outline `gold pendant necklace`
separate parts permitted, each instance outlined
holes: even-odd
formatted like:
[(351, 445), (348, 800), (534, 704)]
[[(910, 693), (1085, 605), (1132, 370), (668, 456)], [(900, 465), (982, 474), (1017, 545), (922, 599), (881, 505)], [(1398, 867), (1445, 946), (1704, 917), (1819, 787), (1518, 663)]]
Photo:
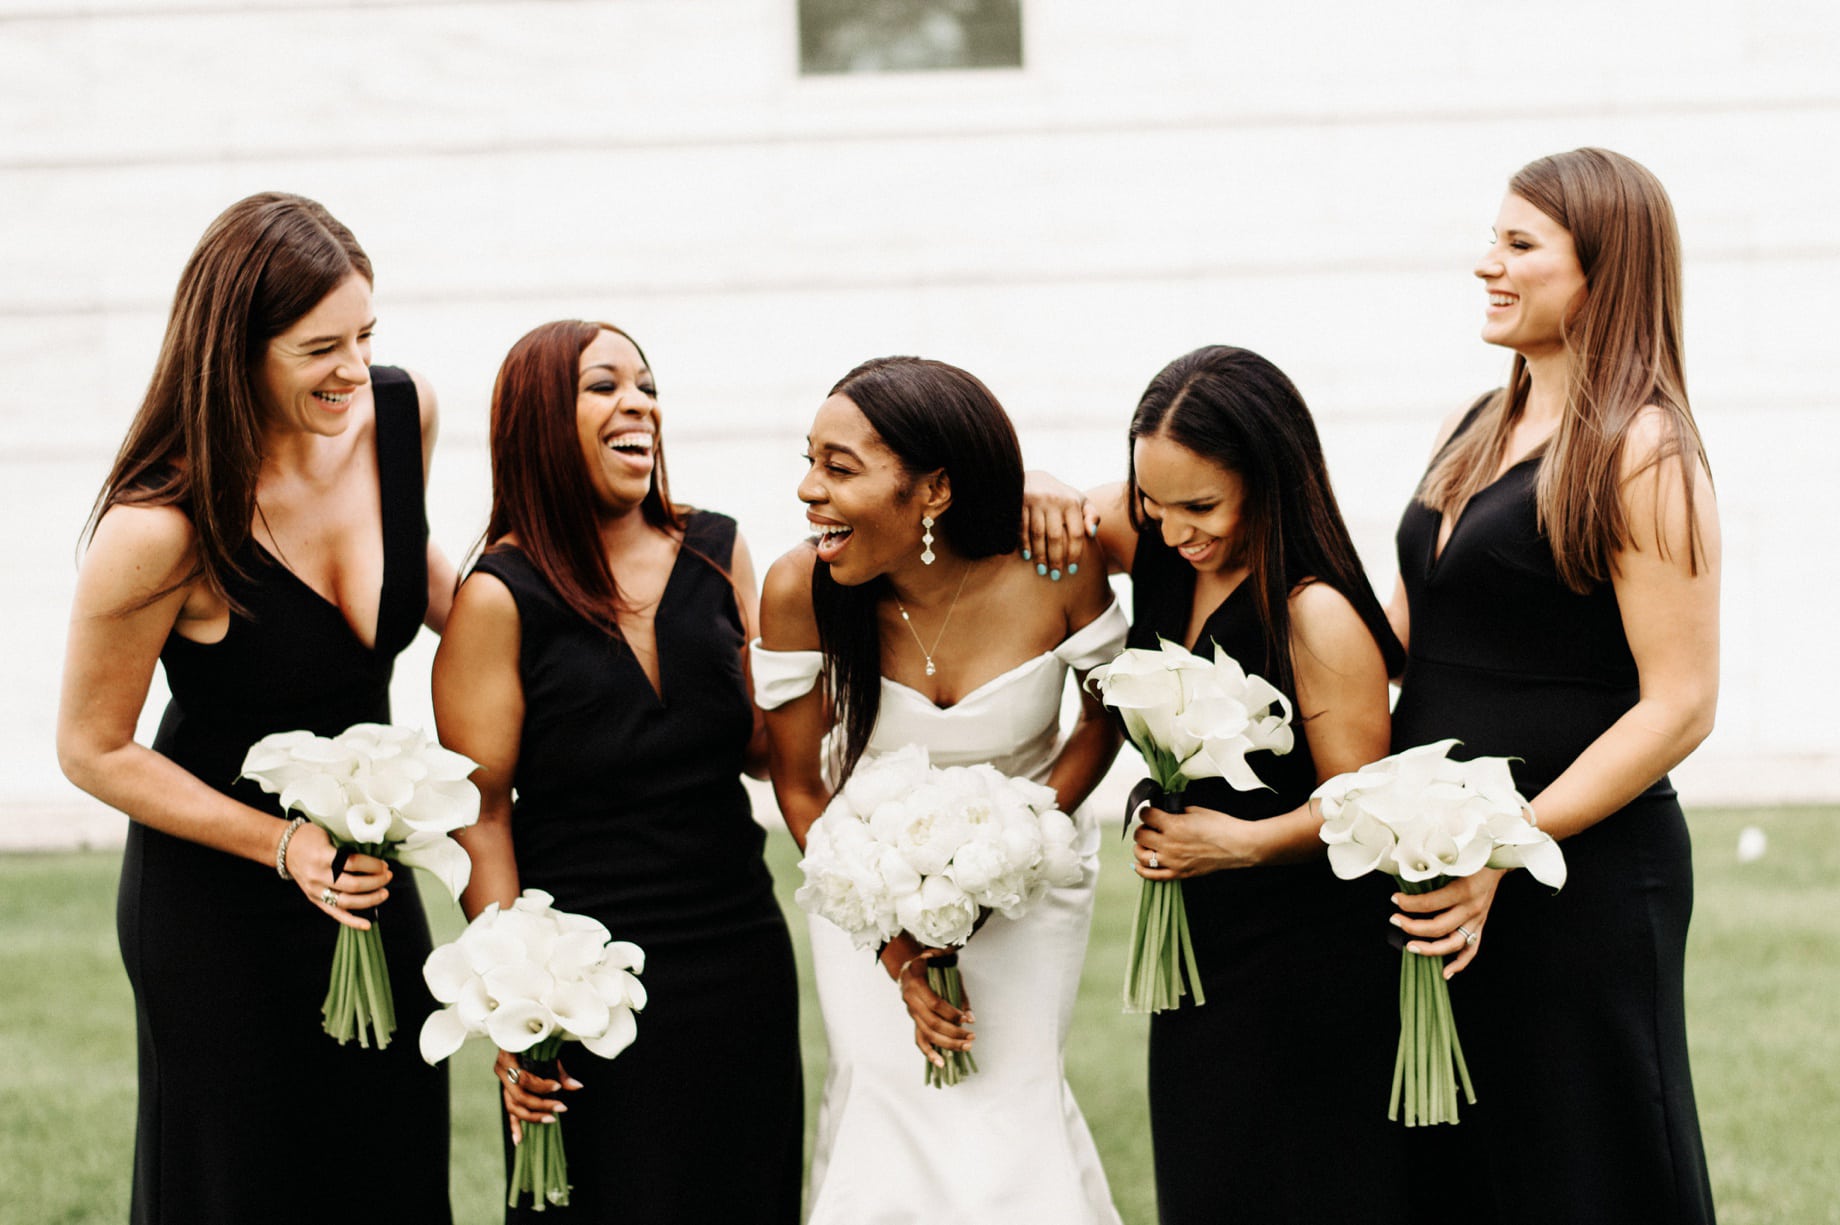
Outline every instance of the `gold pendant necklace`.
[(935, 636), (931, 651), (927, 647), (912, 624), (911, 616), (897, 595), (896, 602), (901, 618), (921, 650), (925, 661), (925, 675), (931, 677), (935, 675), (936, 671), (933, 655), (943, 637), (969, 574), (971, 563), (967, 561), (958, 586), (950, 603), (939, 631)]

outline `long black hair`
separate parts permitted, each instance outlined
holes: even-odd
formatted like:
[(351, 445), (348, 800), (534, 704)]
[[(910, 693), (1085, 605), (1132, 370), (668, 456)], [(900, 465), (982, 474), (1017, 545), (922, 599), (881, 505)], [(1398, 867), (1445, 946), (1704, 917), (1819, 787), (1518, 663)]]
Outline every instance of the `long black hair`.
[[(991, 391), (972, 374), (946, 363), (914, 357), (873, 358), (850, 371), (830, 391), (850, 398), (911, 478), (943, 470), (950, 481), (952, 503), (936, 521), (934, 531), (967, 560), (993, 556), (1016, 548), (1022, 505), (1023, 472), (1020, 448), (1012, 423)], [(876, 609), (889, 587), (884, 576), (854, 587), (836, 583), (826, 562), (814, 566), (812, 596), (828, 688), (843, 736), (835, 747), (836, 785), (841, 787), (865, 751), (879, 714), (881, 647)], [(915, 523), (914, 548), (920, 548), (919, 523)]]
[(1336, 502), (1313, 421), (1299, 391), (1277, 366), (1250, 350), (1213, 344), (1170, 362), (1149, 384), (1130, 423), (1129, 508), (1132, 526), (1141, 532), (1146, 526), (1134, 465), (1136, 439), (1163, 436), (1239, 477), (1245, 493), (1238, 530), (1265, 639), (1265, 660), (1239, 662), (1294, 693), (1288, 596), (1306, 578), (1326, 583), (1348, 599), (1380, 647), (1390, 676), (1400, 673), (1405, 656), (1366, 577)]

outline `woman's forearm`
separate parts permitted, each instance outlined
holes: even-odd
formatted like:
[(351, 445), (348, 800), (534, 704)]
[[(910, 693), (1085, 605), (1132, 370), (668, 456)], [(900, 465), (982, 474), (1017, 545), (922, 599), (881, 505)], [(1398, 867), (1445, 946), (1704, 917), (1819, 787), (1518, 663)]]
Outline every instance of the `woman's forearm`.
[(776, 799), (787, 828), (802, 852), (810, 828), (822, 814), (830, 799), (830, 792), (821, 786), (791, 784), (774, 777), (774, 788)]
[(492, 815), (482, 812), (479, 822), (458, 833), (457, 837), (473, 864), (468, 885), (460, 899), (462, 910), (469, 920), (494, 902), (508, 908), (519, 896), (521, 888), (508, 814)]
[(1712, 728), (1713, 700), (1710, 696), (1694, 701), (1672, 701), (1645, 697), (1608, 728), (1547, 788), (1531, 799), (1539, 827), (1560, 840), (1578, 833), (1626, 806), (1668, 771), (1678, 765), (1705, 737)]
[(1085, 712), (1079, 720), (1065, 742), (1050, 771), (1047, 783), (1056, 793), (1061, 810), (1071, 814), (1088, 796), (1109, 769), (1122, 742), (1122, 736), (1108, 717)]
[(69, 747), (60, 742), (60, 763), (67, 777), (81, 789), (145, 826), (260, 864), (272, 865), (285, 820), (239, 802), (210, 786), (162, 754), (131, 741), (112, 748)]

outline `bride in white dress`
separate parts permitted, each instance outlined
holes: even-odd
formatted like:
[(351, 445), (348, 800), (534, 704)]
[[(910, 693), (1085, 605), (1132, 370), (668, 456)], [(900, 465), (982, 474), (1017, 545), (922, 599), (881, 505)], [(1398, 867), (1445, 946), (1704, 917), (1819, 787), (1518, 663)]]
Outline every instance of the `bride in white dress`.
[[(1108, 767), (1120, 741), (1103, 710), (1085, 697), (1075, 726), (1062, 737), (1060, 715), (1067, 674), (1108, 662), (1122, 646), (1127, 627), (1099, 565), (1050, 584), (1013, 551), (1022, 505), (1022, 462), (1013, 429), (994, 398), (974, 376), (938, 362), (890, 357), (863, 364), (841, 381), (819, 410), (808, 439), (810, 468), (798, 491), (819, 539), (780, 558), (768, 572), (752, 665), (758, 702), (768, 713), (774, 787), (789, 826), (800, 844), (837, 784), (861, 760), (919, 742), (939, 766), (981, 762), (1049, 784), (1080, 827), (1087, 870), (1081, 884), (1053, 891), (1018, 921), (993, 914), (958, 955), (966, 999), (963, 1013), (927, 988), (923, 946), (901, 934), (876, 958), (823, 918), (810, 920), (812, 956), (830, 1053), (807, 1204), (811, 1225), (885, 1225), (926, 1222), (1076, 1225), (1119, 1221), (1088, 1128), (1063, 1077), (1062, 1058), (1089, 931), (1099, 831), (1078, 806)], [(936, 1062), (938, 1049), (972, 1049), (980, 1070), (953, 1087), (928, 1088), (916, 1048)]]

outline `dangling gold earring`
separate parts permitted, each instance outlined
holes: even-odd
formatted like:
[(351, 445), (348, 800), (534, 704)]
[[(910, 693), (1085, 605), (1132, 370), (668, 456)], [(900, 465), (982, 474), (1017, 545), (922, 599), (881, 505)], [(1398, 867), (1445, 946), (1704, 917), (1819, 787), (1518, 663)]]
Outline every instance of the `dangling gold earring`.
[(931, 529), (936, 521), (929, 515), (923, 515), (922, 521), (923, 529), (922, 543), (923, 547), (920, 557), (923, 564), (931, 566), (935, 562), (936, 556), (931, 547), (934, 539)]

